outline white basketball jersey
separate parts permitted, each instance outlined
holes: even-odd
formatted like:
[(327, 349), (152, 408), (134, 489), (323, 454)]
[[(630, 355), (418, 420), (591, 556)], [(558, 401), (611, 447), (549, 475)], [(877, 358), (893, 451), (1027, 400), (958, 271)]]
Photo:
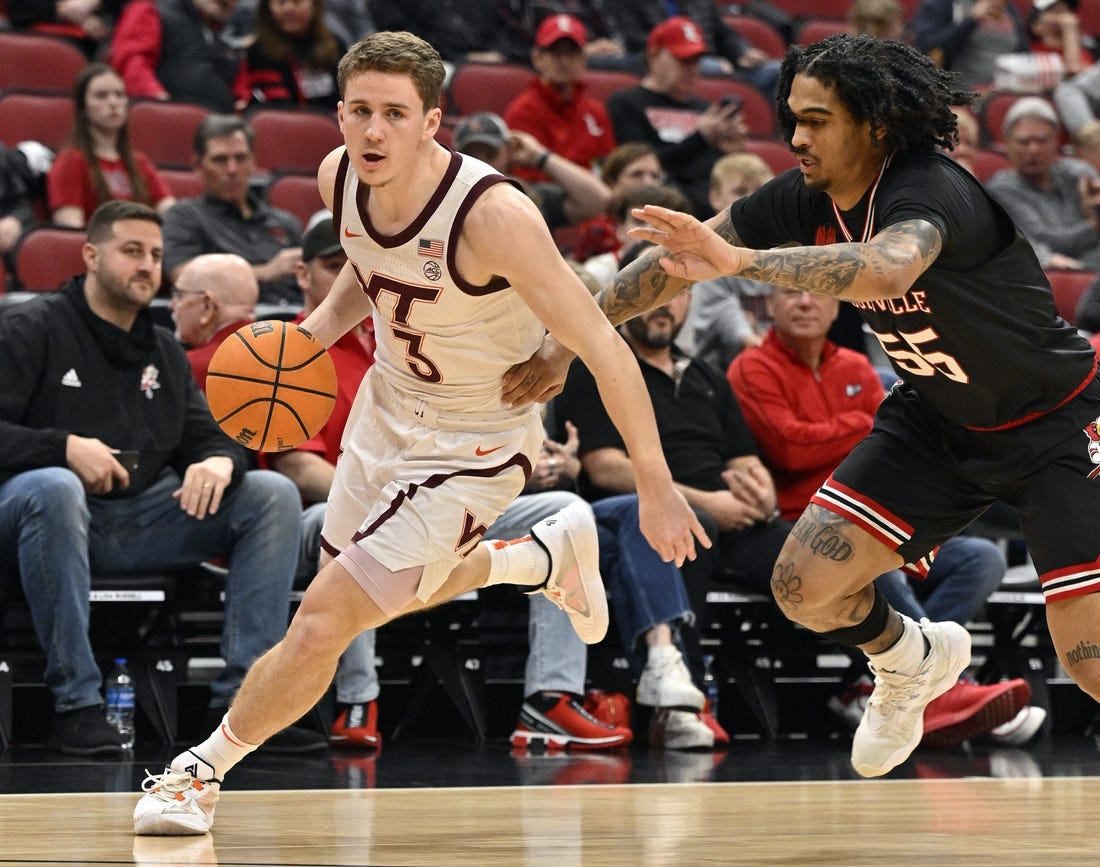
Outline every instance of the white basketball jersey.
[(422, 400), (437, 412), (460, 416), (522, 416), (527, 410), (507, 411), (501, 405), (501, 378), (509, 367), (530, 357), (540, 344), (546, 329), (503, 277), (482, 286), (471, 285), (456, 271), (455, 260), (464, 218), (478, 197), (494, 184), (508, 181), (489, 165), (455, 152), (441, 183), (421, 213), (399, 234), (387, 237), (374, 229), (368, 214), (369, 188), (361, 185), (345, 153), (336, 178), (334, 218), (337, 232), (364, 290), (373, 300), (377, 370), (391, 387), (413, 400)]

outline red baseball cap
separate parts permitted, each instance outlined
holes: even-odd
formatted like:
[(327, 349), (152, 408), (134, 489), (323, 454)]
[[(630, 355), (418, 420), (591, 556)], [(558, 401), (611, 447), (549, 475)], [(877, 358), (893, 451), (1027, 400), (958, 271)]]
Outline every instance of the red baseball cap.
[(683, 61), (695, 59), (709, 52), (700, 29), (696, 23), (687, 17), (676, 16), (663, 21), (652, 29), (648, 38), (647, 47), (649, 51), (666, 50), (679, 60)]
[(544, 19), (537, 29), (534, 42), (537, 47), (545, 48), (562, 39), (568, 39), (581, 48), (586, 44), (587, 38), (585, 25), (576, 17), (565, 14), (555, 14)]

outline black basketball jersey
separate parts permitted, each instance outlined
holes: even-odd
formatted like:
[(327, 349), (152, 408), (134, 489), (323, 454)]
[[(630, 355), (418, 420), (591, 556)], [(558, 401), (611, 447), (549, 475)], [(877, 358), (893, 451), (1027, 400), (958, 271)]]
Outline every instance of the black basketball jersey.
[(1050, 286), (1029, 243), (975, 178), (942, 153), (895, 155), (856, 207), (846, 213), (835, 209), (827, 194), (808, 190), (797, 168), (784, 173), (731, 207), (732, 223), (746, 247), (764, 249), (784, 244), (816, 245), (866, 240), (889, 226), (905, 220), (924, 219), (935, 225), (943, 239), (941, 254), (901, 299), (853, 302), (882, 345), (898, 375), (918, 392), (925, 403), (947, 418), (975, 429), (995, 429), (1021, 423), (1064, 403), (1093, 377), (1097, 358), (1088, 343), (1056, 313)]

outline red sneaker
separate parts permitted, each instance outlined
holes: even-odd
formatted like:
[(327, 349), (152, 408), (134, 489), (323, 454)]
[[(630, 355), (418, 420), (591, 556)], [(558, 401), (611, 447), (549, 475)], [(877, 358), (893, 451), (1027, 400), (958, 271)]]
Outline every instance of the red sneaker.
[(924, 711), (924, 733), (921, 743), (927, 746), (950, 747), (976, 736), (990, 733), (995, 728), (1014, 719), (1021, 709), (1027, 705), (1030, 698), (1030, 687), (1027, 681), (1019, 678), (988, 685), (980, 685), (964, 679), (928, 704)]
[(721, 725), (711, 711), (709, 697), (705, 702), (704, 709), (698, 714), (699, 718), (714, 734), (714, 743), (716, 747), (730, 744), (730, 737), (727, 731)]
[(595, 750), (615, 748), (630, 744), (633, 738), (632, 731), (627, 727), (603, 723), (586, 711), (572, 695), (549, 696), (535, 695), (524, 701), (521, 709), (520, 718), (511, 739), (512, 746), (519, 748), (541, 743), (549, 750), (569, 748)]
[(380, 749), (382, 738), (378, 730), (378, 708), (376, 699), (366, 703), (358, 703), (344, 706), (334, 723), (329, 738), (329, 743), (335, 747), (358, 749)]
[(583, 706), (586, 711), (601, 722), (609, 725), (630, 728), (630, 718), (631, 704), (630, 700), (626, 695), (616, 692), (608, 692), (597, 689), (591, 689), (586, 692)]

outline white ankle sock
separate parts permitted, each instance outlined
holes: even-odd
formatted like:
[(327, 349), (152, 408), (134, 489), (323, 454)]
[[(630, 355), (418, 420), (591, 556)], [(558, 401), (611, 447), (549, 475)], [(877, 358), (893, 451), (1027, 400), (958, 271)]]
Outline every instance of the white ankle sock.
[[(171, 764), (173, 768), (184, 771), (195, 764), (195, 759), (199, 759), (211, 768), (213, 778), (221, 781), (227, 772), (250, 753), (257, 749), (259, 745), (247, 744), (234, 734), (229, 724), (229, 715), (227, 711), (218, 728), (202, 743), (176, 757)], [(203, 779), (205, 768), (197, 774), (192, 774), (199, 779)]]
[(867, 653), (868, 658), (875, 664), (876, 668), (908, 676), (915, 674), (926, 656), (928, 648), (924, 635), (917, 623), (905, 615), (899, 614), (902, 625), (902, 633), (898, 640), (889, 648), (879, 653)]
[(492, 541), (488, 543), (490, 560), (489, 574), (484, 586), (503, 584), (515, 584), (527, 586), (541, 585), (547, 579), (550, 569), (549, 557), (543, 547), (530, 536), (509, 541)]

